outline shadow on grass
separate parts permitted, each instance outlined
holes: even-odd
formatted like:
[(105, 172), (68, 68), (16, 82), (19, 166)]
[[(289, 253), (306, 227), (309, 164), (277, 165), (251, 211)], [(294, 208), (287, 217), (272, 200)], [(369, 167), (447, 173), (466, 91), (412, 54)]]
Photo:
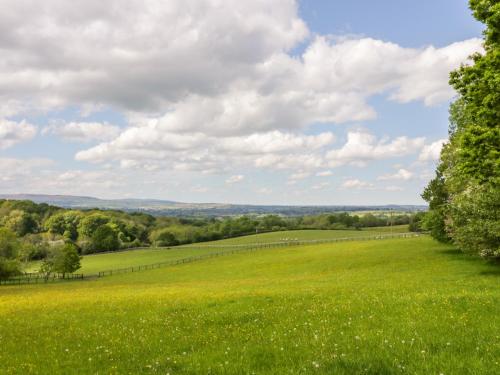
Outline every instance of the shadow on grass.
[(446, 249), (448, 250), (444, 250), (438, 251), (442, 254), (449, 255), (460, 255), (464, 256), (465, 255), (461, 250), (457, 249)]
[(481, 275), (488, 276), (493, 276), (500, 277), (500, 266), (498, 265), (496, 265), (496, 268), (493, 268), (480, 272)]
[(486, 276), (496, 276), (496, 277), (500, 276), (500, 263), (498, 262), (485, 261), (485, 260), (477, 256), (470, 255), (463, 252), (461, 250), (452, 248), (453, 249), (448, 249), (439, 251), (440, 254), (446, 255), (452, 257), (457, 261), (461, 261), (472, 262), (478, 264), (482, 264), (486, 268), (479, 272), (479, 275)]

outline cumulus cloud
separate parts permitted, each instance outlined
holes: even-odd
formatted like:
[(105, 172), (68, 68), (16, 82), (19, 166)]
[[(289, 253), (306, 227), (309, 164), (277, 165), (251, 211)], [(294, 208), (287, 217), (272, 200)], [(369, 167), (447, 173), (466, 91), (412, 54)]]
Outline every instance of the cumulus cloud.
[[(46, 177), (51, 175), (50, 172), (51, 168), (55, 165), (55, 161), (45, 158), (30, 158), (22, 159), (2, 157), (0, 159), (0, 185), (3, 193), (15, 193), (26, 192), (26, 188), (35, 190), (40, 188), (47, 181)], [(21, 192), (20, 187), (24, 187)]]
[(17, 122), (11, 121), (4, 119), (0, 119), (0, 149), (5, 149), (13, 146), (18, 143), (25, 142), (30, 140), (36, 135), (37, 129), (34, 125), (30, 124), (25, 121)]
[(230, 177), (225, 181), (225, 183), (230, 185), (241, 182), (244, 180), (244, 176), (242, 175), (234, 175)]
[(411, 138), (404, 136), (398, 137), (391, 140), (385, 139), (379, 139), (374, 135), (364, 130), (350, 131), (347, 136), (347, 141), (342, 148), (329, 151), (326, 155), (326, 157), (332, 167), (335, 166), (347, 164), (362, 166), (368, 162), (374, 160), (387, 159), (412, 154), (416, 152), (424, 146), (425, 138), (421, 137), (415, 138)]
[(440, 139), (428, 145), (425, 145), (422, 149), (419, 155), (418, 160), (422, 162), (431, 161), (435, 161), (439, 160), (441, 150), (443, 146), (447, 141), (447, 139)]
[(394, 192), (400, 191), (404, 191), (404, 189), (402, 187), (393, 185), (389, 185), (391, 186), (386, 186), (384, 189), (384, 190)]
[(263, 187), (264, 188), (260, 188), (255, 191), (259, 194), (267, 195), (272, 194), (273, 190), (269, 188)]
[[(1, 39), (4, 57), (0, 63), (0, 97), (9, 103), (10, 111), (31, 108), (60, 108), (68, 105), (109, 106), (130, 112), (165, 115), (159, 117), (170, 130), (183, 130), (203, 127), (225, 133), (276, 129), (282, 127), (289, 129), (302, 127), (315, 122), (337, 122), (358, 121), (372, 118), (377, 114), (365, 101), (372, 94), (387, 93), (392, 99), (402, 102), (421, 100), (430, 105), (449, 99), (453, 94), (447, 83), (449, 71), (465, 61), (470, 54), (481, 49), (481, 40), (472, 39), (441, 47), (406, 48), (396, 44), (369, 38), (334, 39), (319, 35), (307, 41), (309, 30), (298, 14), (298, 2), (291, 0), (236, 2), (229, 0), (175, 0), (164, 2), (153, 0), (127, 0), (125, 7), (122, 0), (78, 2), (69, 6), (59, 0), (21, 1), (8, 0), (4, 7), (10, 11), (0, 14)], [(306, 40), (306, 49), (300, 57), (292, 56), (289, 51)]]
[(0, 171), (3, 177), (8, 177), (14, 175), (19, 175), (23, 174), (28, 175), (34, 170), (49, 167), (54, 165), (54, 161), (46, 158), (34, 158), (24, 159), (8, 158), (2, 157), (0, 160)]
[(323, 183), (316, 184), (311, 187), (314, 190), (322, 190), (330, 186), (330, 183), (326, 182), (321, 182)]
[[(398, 157), (420, 152), (419, 161), (435, 158), (439, 144), (424, 145), (424, 138), (379, 138), (365, 130), (350, 130), (344, 145), (334, 148), (335, 136), (331, 131), (310, 135), (315, 124), (344, 124), (374, 119), (377, 115), (369, 100), (377, 94), (399, 103), (420, 101), (429, 106), (448, 101), (454, 94), (448, 83), (448, 72), (466, 61), (469, 55), (482, 49), (480, 39), (465, 40), (439, 48), (432, 46), (410, 48), (371, 38), (352, 37), (337, 39), (321, 35), (312, 36), (298, 12), (298, 2), (293, 0), (257, 1), (205, 0), (117, 0), (68, 3), (60, 0), (6, 0), (4, 12), (0, 12), (0, 44), (4, 53), (0, 63), (0, 119), (36, 112), (75, 108), (89, 113), (96, 109), (110, 109), (123, 115), (129, 122), (124, 130), (106, 123), (76, 122), (45, 127), (44, 133), (79, 142), (98, 141), (97, 145), (80, 150), (75, 157), (78, 161), (119, 165), (125, 170), (132, 168), (152, 173), (162, 170), (233, 174), (238, 166), (292, 171), (296, 174), (327, 176), (329, 169), (343, 165), (363, 166), (372, 161)], [(36, 128), (29, 124), (1, 120), (0, 125), (0, 149), (34, 136)]]
[(413, 179), (413, 173), (403, 168), (400, 168), (396, 173), (390, 174), (386, 174), (378, 177), (377, 180), (382, 180), (380, 181), (387, 180), (402, 180), (406, 181), (411, 179), (412, 177)]
[(84, 102), (115, 105), (130, 110), (163, 110), (164, 105), (177, 101), (188, 93), (211, 95), (223, 91), (239, 77), (254, 74), (256, 64), (263, 62), (275, 54), (288, 51), (308, 35), (307, 25), (297, 16), (297, 4), (292, 0), (238, 2), (202, 0), (176, 0), (165, 2), (153, 0), (126, 0), (126, 6), (122, 0), (99, 1), (91, 0), (70, 5), (58, 0), (48, 0), (41, 3), (34, 0), (21, 1), (7, 0), (4, 7), (10, 11), (0, 14), (2, 46), (5, 52), (1, 63), (0, 94), (28, 94), (44, 105), (53, 106)]
[(296, 180), (301, 180), (305, 179), (310, 176), (310, 172), (304, 171), (301, 171), (294, 173), (289, 176), (289, 180), (293, 180), (298, 181)]
[(151, 170), (167, 168), (180, 171), (198, 171), (206, 173), (224, 173), (240, 167), (251, 167), (276, 170), (294, 170), (291, 180), (298, 180), (298, 176), (309, 176), (314, 173), (318, 176), (328, 176), (333, 173), (327, 169), (343, 165), (364, 166), (370, 161), (394, 158), (419, 152), (424, 144), (424, 138), (397, 137), (393, 138), (379, 138), (365, 130), (349, 131), (345, 144), (336, 149), (331, 148), (336, 136), (329, 132), (311, 136), (298, 133), (275, 131), (244, 136), (218, 137), (195, 133), (191, 134), (163, 133), (154, 125), (129, 128), (113, 141), (102, 143), (89, 149), (80, 151), (76, 155), (77, 160), (95, 162), (119, 161), (122, 167)]
[(371, 183), (357, 179), (347, 179), (342, 183), (341, 188), (344, 189), (370, 189), (374, 187), (375, 186)]
[(208, 187), (202, 186), (197, 185), (190, 188), (190, 191), (196, 193), (205, 193), (209, 191)]
[(118, 136), (120, 131), (120, 128), (105, 122), (104, 123), (94, 122), (71, 122), (63, 124), (52, 124), (45, 127), (42, 132), (44, 134), (52, 134), (69, 141), (78, 142), (103, 141), (110, 140)]
[(325, 177), (332, 176), (333, 174), (333, 172), (329, 170), (325, 170), (327, 171), (321, 171), (316, 173), (316, 176), (321, 177)]

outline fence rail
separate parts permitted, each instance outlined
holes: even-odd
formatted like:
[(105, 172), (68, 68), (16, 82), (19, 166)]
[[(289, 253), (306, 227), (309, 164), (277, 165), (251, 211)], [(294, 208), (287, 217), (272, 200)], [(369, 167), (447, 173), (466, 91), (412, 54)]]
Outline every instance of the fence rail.
[[(266, 249), (319, 244), (355, 241), (380, 240), (395, 238), (412, 238), (421, 236), (423, 234), (411, 233), (400, 233), (396, 234), (387, 234), (367, 236), (335, 238), (331, 239), (307, 240), (293, 240), (262, 243), (258, 243), (227, 245), (200, 245), (196, 246), (192, 245), (176, 247), (175, 248), (191, 249), (222, 248), (231, 248), (231, 250), (221, 251), (156, 263), (101, 271), (95, 274), (64, 274), (51, 274), (48, 279), (43, 275), (35, 273), (27, 273), (17, 277), (5, 280), (0, 280), (0, 285), (5, 284), (22, 284), (39, 283), (63, 280), (79, 280), (95, 278), (155, 269), (169, 266), (173, 266), (207, 259), (239, 253), (256, 251)], [(173, 247), (162, 247), (161, 249), (170, 249)]]
[(46, 283), (58, 281), (82, 280), (87, 276), (83, 274), (74, 274), (68, 273), (64, 274), (57, 273), (53, 273), (49, 275), (46, 275), (38, 273), (23, 273), (23, 274), (6, 279), (0, 279), (0, 285), (10, 285), (31, 284)]

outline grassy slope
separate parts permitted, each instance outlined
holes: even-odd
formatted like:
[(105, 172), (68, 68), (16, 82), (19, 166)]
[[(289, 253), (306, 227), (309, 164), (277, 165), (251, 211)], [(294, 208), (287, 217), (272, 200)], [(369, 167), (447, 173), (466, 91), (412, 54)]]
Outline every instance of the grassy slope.
[[(222, 248), (207, 248), (203, 249), (202, 246), (218, 244), (226, 245), (271, 242), (279, 241), (284, 238), (297, 238), (301, 240), (323, 239), (347, 237), (368, 236), (378, 233), (384, 234), (388, 233), (386, 228), (372, 228), (369, 230), (358, 231), (352, 230), (313, 230), (289, 231), (266, 233), (217, 241), (201, 243), (189, 245), (187, 249), (183, 249), (182, 247), (169, 249), (154, 249), (136, 250), (86, 256), (81, 260), (82, 267), (76, 273), (91, 274), (106, 270), (158, 263), (173, 260), (209, 253), (222, 251), (228, 249)], [(33, 272), (37, 270), (39, 266), (40, 262), (33, 262), (26, 270)], [(407, 231), (407, 226), (398, 226), (393, 229), (394, 234)], [(192, 249), (193, 246), (200, 247), (200, 248)]]
[(403, 225), (399, 226), (394, 226), (391, 231), (391, 227), (383, 227), (365, 228), (362, 230), (303, 230), (283, 231), (264, 233), (209, 242), (209, 244), (239, 244), (256, 243), (280, 241), (284, 239), (313, 240), (329, 239), (347, 237), (358, 237), (369, 236), (380, 233), (382, 234), (399, 233), (408, 232), (408, 225)]
[(499, 374), (499, 345), (500, 275), (497, 268), (466, 258), (450, 248), (424, 237), (414, 239), (353, 242), (268, 250), (247, 254), (241, 254), (173, 267), (88, 281), (36, 286), (4, 287), (0, 288), (0, 373), (65, 373), (129, 373), (194, 374), (198, 373), (243, 374), (247, 373), (270, 374), (349, 374), (358, 373), (381, 374), (403, 373), (422, 374)]

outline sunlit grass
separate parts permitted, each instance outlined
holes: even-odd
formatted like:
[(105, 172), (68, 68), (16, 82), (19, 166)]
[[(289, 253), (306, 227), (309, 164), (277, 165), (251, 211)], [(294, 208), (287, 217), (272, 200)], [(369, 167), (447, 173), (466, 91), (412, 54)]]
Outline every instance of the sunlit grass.
[(463, 256), (451, 248), (424, 238), (352, 242), (266, 250), (248, 254), (240, 254), (172, 267), (87, 281), (46, 285), (12, 286), (0, 288), (0, 373), (31, 374), (106, 374), (111, 373), (216, 374), (355, 374), (359, 373), (380, 374), (494, 374), (499, 372), (500, 344), (499, 326), (500, 296), (499, 269)]
[[(255, 243), (277, 242), (285, 240), (290, 241), (291, 239), (308, 240), (341, 238), (345, 238), (370, 236), (378, 234), (388, 234), (385, 227), (378, 227), (360, 231), (354, 230), (307, 230), (274, 232), (234, 238), (217, 241), (192, 244), (179, 247), (173, 247), (169, 249), (160, 249), (156, 248), (124, 251), (84, 256), (81, 261), (82, 268), (76, 272), (86, 274), (94, 274), (103, 271), (158, 263), (212, 253), (228, 250), (226, 247), (214, 248), (203, 248), (203, 246), (225, 245), (245, 245)], [(26, 271), (31, 272), (36, 272), (40, 266), (40, 262), (34, 262), (26, 266)], [(407, 226), (398, 226), (393, 228), (393, 233), (399, 233), (407, 231)]]
[(240, 244), (273, 242), (293, 239), (302, 240), (320, 240), (349, 237), (361, 237), (370, 236), (378, 234), (403, 233), (408, 232), (408, 225), (399, 225), (401, 226), (387, 227), (382, 227), (364, 228), (361, 230), (303, 230), (281, 231), (258, 234), (232, 238), (216, 241), (201, 243), (204, 244)]

